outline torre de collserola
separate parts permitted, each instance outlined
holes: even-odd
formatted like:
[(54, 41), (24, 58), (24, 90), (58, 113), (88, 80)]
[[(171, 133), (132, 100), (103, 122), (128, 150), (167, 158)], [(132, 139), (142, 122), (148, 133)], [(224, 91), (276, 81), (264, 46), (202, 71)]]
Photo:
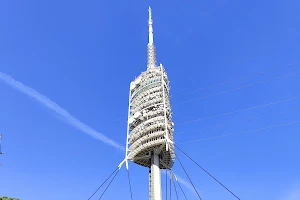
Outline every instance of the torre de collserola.
[(149, 195), (151, 200), (162, 200), (161, 181), (161, 176), (160, 169), (171, 169), (173, 165), (175, 157), (174, 148), (173, 127), (171, 107), (170, 103), (169, 82), (166, 72), (162, 64), (158, 65), (156, 63), (156, 56), (153, 38), (153, 25), (151, 8), (149, 6), (149, 19), (148, 23), (149, 29), (149, 41), (147, 47), (148, 56), (147, 69), (146, 71), (141, 73), (136, 79), (131, 82), (130, 87), (128, 117), (127, 137), (126, 144), (126, 160), (129, 160), (141, 166), (149, 168)]

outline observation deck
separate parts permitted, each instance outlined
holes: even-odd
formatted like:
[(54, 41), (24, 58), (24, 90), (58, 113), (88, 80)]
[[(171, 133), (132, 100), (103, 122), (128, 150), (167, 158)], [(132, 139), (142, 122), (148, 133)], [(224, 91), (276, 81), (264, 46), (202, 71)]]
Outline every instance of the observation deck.
[(131, 82), (130, 87), (129, 108), (127, 142), (127, 151), (128, 159), (139, 165), (151, 168), (151, 154), (158, 154), (159, 158), (159, 169), (170, 169), (173, 165), (175, 156), (174, 152), (173, 135), (174, 130), (173, 128), (174, 124), (172, 121), (172, 115), (170, 103), (169, 88), (169, 83), (167, 75), (162, 65), (148, 68), (145, 72), (141, 73), (135, 80)]

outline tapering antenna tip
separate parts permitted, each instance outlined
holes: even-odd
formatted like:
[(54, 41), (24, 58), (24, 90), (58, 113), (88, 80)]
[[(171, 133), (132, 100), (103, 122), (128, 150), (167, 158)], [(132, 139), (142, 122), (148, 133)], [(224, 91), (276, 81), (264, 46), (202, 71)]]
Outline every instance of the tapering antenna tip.
[(152, 10), (150, 6), (149, 6), (148, 10), (149, 14), (149, 21), (152, 21)]

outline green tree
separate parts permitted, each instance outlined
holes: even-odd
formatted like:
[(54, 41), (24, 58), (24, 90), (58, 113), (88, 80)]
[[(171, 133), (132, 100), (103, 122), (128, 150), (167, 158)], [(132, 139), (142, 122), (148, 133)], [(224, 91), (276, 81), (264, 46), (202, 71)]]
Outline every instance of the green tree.
[(11, 198), (4, 196), (2, 197), (0, 197), (0, 200), (21, 200), (16, 198)]

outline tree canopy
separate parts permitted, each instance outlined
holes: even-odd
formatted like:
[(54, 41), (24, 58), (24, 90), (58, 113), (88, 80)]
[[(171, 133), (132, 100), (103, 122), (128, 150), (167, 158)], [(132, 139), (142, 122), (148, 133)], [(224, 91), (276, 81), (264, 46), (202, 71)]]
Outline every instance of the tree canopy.
[(21, 200), (16, 198), (11, 198), (4, 196), (2, 197), (0, 197), (0, 200)]

